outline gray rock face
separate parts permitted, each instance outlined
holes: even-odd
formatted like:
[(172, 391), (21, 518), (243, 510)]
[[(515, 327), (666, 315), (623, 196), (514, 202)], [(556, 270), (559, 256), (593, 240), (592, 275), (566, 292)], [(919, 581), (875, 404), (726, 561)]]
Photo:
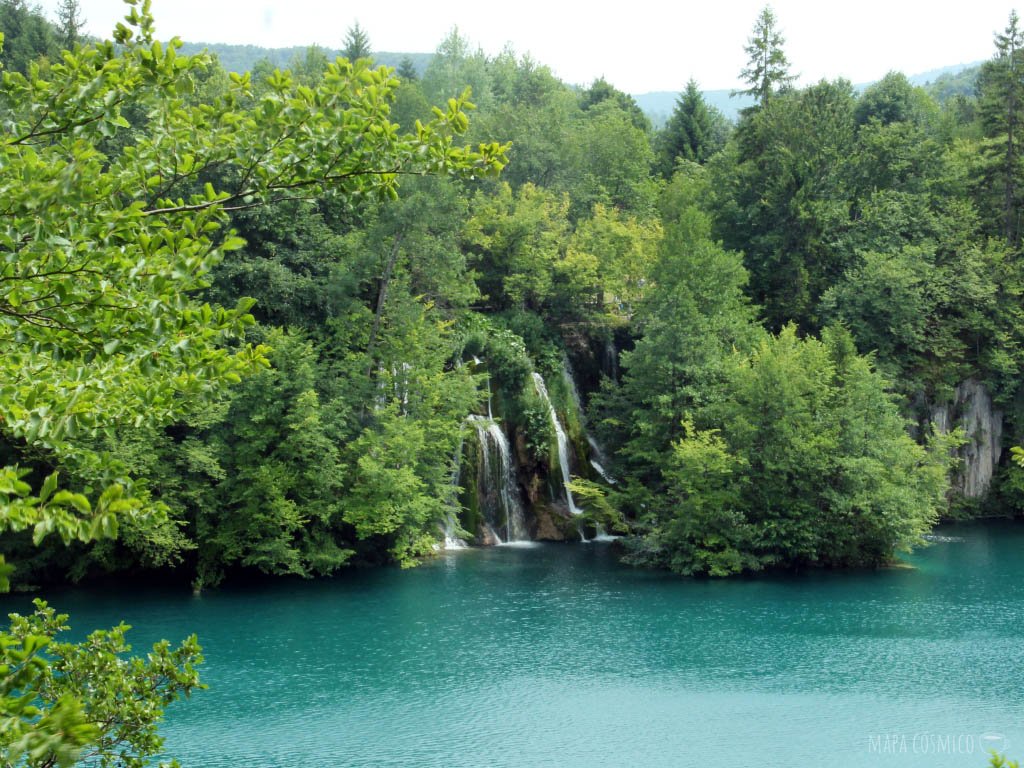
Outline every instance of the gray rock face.
[(953, 402), (931, 407), (930, 420), (938, 432), (945, 433), (958, 426), (962, 428), (966, 441), (956, 452), (962, 464), (953, 482), (954, 487), (966, 498), (980, 498), (987, 492), (1002, 453), (1003, 413), (994, 409), (991, 397), (984, 384), (969, 378), (957, 387)]

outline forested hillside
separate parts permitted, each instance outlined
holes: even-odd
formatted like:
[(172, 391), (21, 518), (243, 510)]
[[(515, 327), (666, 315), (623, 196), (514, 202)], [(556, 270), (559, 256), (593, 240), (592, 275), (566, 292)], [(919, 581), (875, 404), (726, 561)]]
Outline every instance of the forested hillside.
[[(625, 560), (682, 574), (715, 577), (774, 569), (881, 567), (920, 543), (940, 518), (1022, 513), (1024, 470), (1009, 459), (1024, 430), (1021, 370), (1024, 365), (1024, 176), (1019, 139), (1024, 107), (1024, 32), (1013, 13), (971, 88), (954, 80), (930, 91), (893, 72), (859, 94), (843, 79), (796, 88), (777, 21), (765, 8), (747, 38), (742, 110), (734, 123), (707, 102), (691, 79), (662, 130), (655, 130), (634, 99), (600, 78), (581, 91), (510, 48), (489, 57), (453, 30), (421, 70), (413, 60), (378, 68), (366, 32), (351, 28), (335, 61), (318, 48), (303, 49), (284, 70), (264, 60), (244, 74), (155, 40), (149, 1), (133, 2), (110, 42), (84, 41), (76, 0), (63, 0), (54, 22), (20, 0), (0, 0), (3, 145), (0, 154), (0, 589), (89, 578), (168, 579), (200, 589), (255, 576), (321, 577), (355, 565), (416, 565), (443, 549), (525, 540), (578, 541), (618, 535)], [(43, 603), (0, 636), (4, 764), (66, 766), (80, 759), (140, 766), (162, 751), (155, 725), (167, 704), (199, 687), (196, 637), (127, 663), (124, 625), (77, 645), (57, 642), (66, 620)]]
[[(69, 310), (70, 287), (26, 293), (25, 285), (51, 286), (52, 273), (26, 262), (22, 229), (6, 234), (7, 270), (0, 288), (7, 378), (0, 445), (10, 476), (25, 478), (5, 490), (8, 506), (55, 471), (83, 499), (115, 480), (139, 509), (161, 513), (123, 515), (117, 539), (66, 544), (11, 524), (3, 547), (24, 581), (127, 571), (174, 572), (202, 587), (242, 573), (321, 575), (353, 563), (414, 563), (447, 542), (624, 534), (629, 558), (691, 574), (726, 574), (772, 567), (881, 564), (916, 543), (941, 516), (1019, 512), (1024, 481), (1005, 451), (1020, 435), (1022, 342), (1021, 169), (1017, 137), (1024, 87), (1017, 70), (1021, 32), (1013, 15), (973, 93), (940, 99), (894, 72), (859, 95), (843, 79), (794, 89), (776, 19), (765, 10), (748, 39), (747, 106), (734, 125), (706, 103), (692, 80), (664, 128), (656, 132), (632, 98), (600, 78), (581, 92), (557, 80), (545, 65), (507, 50), (489, 57), (453, 31), (420, 75), (411, 61), (394, 71), (355, 70), (373, 92), (378, 151), (359, 138), (317, 178), (309, 157), (292, 154), (248, 166), (203, 149), (147, 169), (148, 209), (179, 216), (208, 208), (187, 201), (203, 194), (234, 234), (219, 254), (167, 275), (181, 311), (219, 318), (193, 362), (195, 385), (119, 404), (146, 416), (60, 422), (60, 440), (50, 439), (44, 392), (32, 390), (14, 350), (30, 342), (67, 356), (66, 343), (29, 329), (96, 328), (93, 352), (77, 351), (83, 376), (100, 363), (131, 360), (116, 323)], [(289, 75), (257, 62), (249, 79), (230, 74), (214, 59), (191, 68), (184, 103), (202, 121), (202, 104), (260, 105), (284, 141), (303, 110), (272, 105), (285, 87), (318, 106), (316, 89), (340, 76), (319, 48), (294, 57)], [(17, 0), (2, 3), (6, 93), (43, 81), (60, 41), (76, 42), (75, 19), (53, 26)], [(501, 176), (451, 172), (443, 162), (415, 164), (395, 138), (406, 132), (426, 140), (430, 120), (448, 120), (471, 146), (509, 147)], [(154, 127), (154, 113), (126, 92), (90, 153), (105, 168), (136, 162)], [(202, 388), (203, 365), (225, 365), (243, 350), (251, 355), (233, 387)], [(384, 174), (384, 186), (331, 192), (331, 183), (369, 172)], [(370, 41), (355, 27), (341, 46), (354, 60), (370, 52)], [(85, 242), (54, 225), (51, 244), (31, 252), (46, 264), (48, 248)], [(27, 143), (6, 129), (9, 159)], [(43, 135), (29, 143), (39, 151), (59, 148)]]

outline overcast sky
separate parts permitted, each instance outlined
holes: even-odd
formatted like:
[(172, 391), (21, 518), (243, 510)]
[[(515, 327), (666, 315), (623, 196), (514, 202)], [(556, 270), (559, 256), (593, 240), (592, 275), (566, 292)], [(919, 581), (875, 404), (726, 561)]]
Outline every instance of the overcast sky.
[[(369, 35), (374, 51), (430, 52), (456, 24), (462, 35), (493, 56), (509, 41), (518, 53), (529, 53), (567, 83), (586, 84), (601, 75), (625, 92), (680, 91), (692, 75), (704, 90), (734, 87), (745, 62), (743, 47), (764, 0), (700, 0), (693, 2), (638, 0), (616, 3), (617, 10), (600, 11), (596, 2), (520, 0), (498, 4), (469, 0), (407, 0), (354, 2), (313, 0), (153, 0), (159, 37), (166, 39), (176, 35), (189, 42), (245, 43), (270, 47), (316, 44), (339, 48), (349, 27), (357, 20)], [(786, 39), (785, 50), (802, 83), (843, 76), (856, 83), (876, 80), (892, 69), (911, 75), (948, 65), (978, 61), (992, 55), (994, 31), (1004, 28), (1012, 6), (1004, 0), (862, 0), (853, 3), (830, 0), (776, 0), (772, 4)], [(126, 8), (120, 0), (80, 0), (90, 34), (108, 36)], [(52, 12), (58, 0), (42, 0), (43, 8)]]

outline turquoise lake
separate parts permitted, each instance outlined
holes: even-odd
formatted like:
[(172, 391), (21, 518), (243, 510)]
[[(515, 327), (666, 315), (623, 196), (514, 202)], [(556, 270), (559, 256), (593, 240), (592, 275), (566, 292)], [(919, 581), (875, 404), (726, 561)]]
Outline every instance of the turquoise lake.
[[(1024, 760), (1024, 525), (996, 522), (941, 527), (932, 546), (907, 559), (915, 568), (843, 573), (820, 572), (724, 581), (695, 581), (619, 565), (608, 544), (515, 546), (451, 552), (418, 569), (351, 572), (320, 582), (280, 581), (192, 594), (165, 590), (51, 590), (46, 597), (81, 630), (126, 621), (137, 652), (161, 636), (177, 641), (194, 630), (204, 647), (203, 679), (211, 688), (171, 707), (163, 731), (168, 752), (188, 768), (360, 766), (894, 766), (984, 766), (991, 746)], [(25, 609), (27, 597), (5, 598), (8, 610)]]

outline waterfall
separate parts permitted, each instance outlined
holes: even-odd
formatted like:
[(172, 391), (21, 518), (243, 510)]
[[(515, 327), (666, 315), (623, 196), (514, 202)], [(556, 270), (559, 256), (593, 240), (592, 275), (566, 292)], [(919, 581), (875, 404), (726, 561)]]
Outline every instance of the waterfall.
[(575, 382), (575, 375), (567, 356), (563, 356), (563, 377), (568, 389), (585, 436), (591, 451), (590, 464), (605, 483), (612, 485), (617, 484), (604, 467), (607, 463), (607, 459), (603, 451), (595, 439), (587, 432), (585, 415), (578, 389)]
[[(493, 394), (491, 389), (490, 374), (485, 371), (485, 384), (487, 392), (487, 419), (493, 419)], [(472, 356), (472, 361), (474, 368), (474, 372), (483, 365), (483, 361), (478, 356)]]
[(582, 403), (576, 383), (575, 373), (567, 356), (563, 354), (562, 361), (562, 373), (563, 379), (567, 387), (575, 409), (580, 418), (583, 418), (583, 410)]
[(458, 527), (458, 503), (455, 497), (461, 470), (461, 463), (464, 446), (464, 436), (461, 431), (458, 443), (453, 459), (453, 466), (450, 483), (452, 487), (452, 495), (453, 499), (446, 514), (444, 529), (444, 549), (449, 550), (466, 548), (466, 543), (457, 535)]
[[(500, 426), (491, 419), (476, 415), (467, 417), (476, 430), (481, 453), (481, 464), (479, 468), (477, 491), (482, 501), (486, 522), (498, 543), (529, 540), (524, 514), (520, 500), (508, 440)], [(503, 540), (498, 533), (503, 530), (505, 535)]]
[(602, 363), (602, 372), (612, 380), (617, 381), (619, 377), (618, 360), (618, 352), (615, 345), (614, 336), (607, 338), (605, 345)]
[(590, 447), (592, 457), (590, 461), (591, 465), (602, 479), (609, 485), (613, 485), (617, 482), (607, 471), (603, 465), (607, 463), (607, 459), (599, 443), (591, 436), (587, 434), (587, 440)]
[[(575, 376), (568, 357), (563, 357), (563, 376), (574, 404), (579, 421), (591, 451), (590, 464), (607, 485), (613, 485), (617, 482), (604, 468), (603, 464), (608, 462), (597, 440), (587, 433), (585, 414), (575, 380)], [(608, 534), (601, 523), (595, 523), (595, 537), (588, 541), (598, 541), (607, 542), (620, 538), (617, 536)], [(581, 527), (580, 534), (582, 541), (588, 542)]]
[(546, 404), (548, 408), (550, 418), (556, 434), (559, 462), (563, 479), (563, 483), (569, 511), (574, 515), (580, 514), (581, 510), (575, 506), (569, 485), (571, 480), (570, 475), (568, 440), (560, 422), (556, 411), (549, 397), (543, 377), (539, 373), (533, 372), (533, 377), (537, 393)]
[(612, 485), (616, 484), (616, 480), (610, 476), (601, 463), (600, 464), (597, 460), (591, 459), (590, 464), (606, 484)]

